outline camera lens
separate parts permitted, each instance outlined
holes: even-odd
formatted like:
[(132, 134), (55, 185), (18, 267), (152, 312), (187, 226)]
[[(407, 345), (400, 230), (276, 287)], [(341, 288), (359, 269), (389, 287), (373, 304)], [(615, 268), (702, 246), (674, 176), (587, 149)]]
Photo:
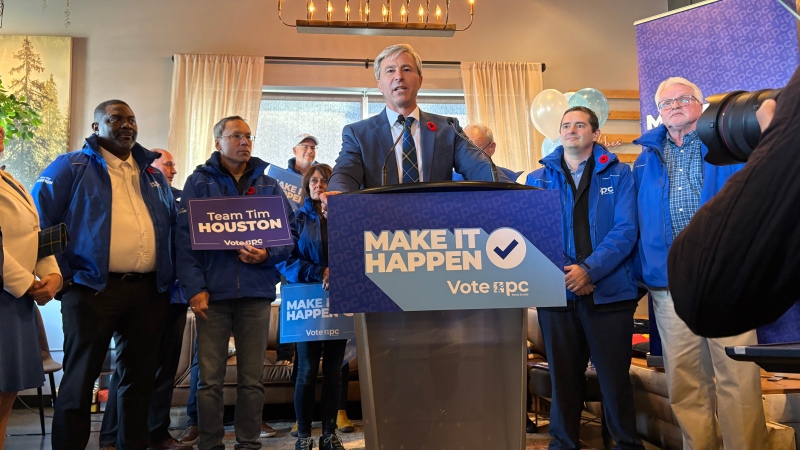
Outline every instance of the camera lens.
[(706, 161), (715, 165), (728, 165), (746, 162), (759, 141), (761, 133), (755, 112), (766, 99), (777, 99), (781, 89), (765, 89), (751, 92), (737, 91), (713, 95), (708, 97), (709, 106), (702, 114), (697, 123), (698, 136), (707, 147)]

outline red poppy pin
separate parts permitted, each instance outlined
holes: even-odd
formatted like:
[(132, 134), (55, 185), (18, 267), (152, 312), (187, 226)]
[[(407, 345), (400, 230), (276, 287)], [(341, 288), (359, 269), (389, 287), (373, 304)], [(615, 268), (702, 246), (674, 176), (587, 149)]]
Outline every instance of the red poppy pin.
[(598, 160), (601, 164), (604, 164), (608, 162), (609, 161), (609, 157), (606, 155), (601, 155)]
[(146, 169), (148, 173), (155, 173), (155, 170), (151, 167), (147, 167)]
[(436, 131), (437, 130), (437, 126), (432, 122), (430, 120), (427, 124), (428, 129), (432, 131)]
[(254, 187), (252, 186), (248, 188), (246, 192), (247, 195), (251, 195), (255, 194), (256, 191)]

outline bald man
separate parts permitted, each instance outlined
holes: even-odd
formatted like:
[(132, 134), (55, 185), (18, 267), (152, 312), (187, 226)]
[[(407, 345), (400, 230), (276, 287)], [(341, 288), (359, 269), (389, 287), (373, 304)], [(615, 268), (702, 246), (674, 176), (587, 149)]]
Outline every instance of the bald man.
[[(162, 156), (158, 158), (150, 165), (162, 172), (172, 186), (174, 177), (177, 173), (173, 156), (168, 150), (157, 148), (153, 148), (150, 150), (158, 153)], [(175, 191), (181, 192), (182, 191), (172, 188), (174, 195)]]
[[(493, 138), (492, 130), (486, 124), (471, 124), (464, 128), (464, 133), (470, 140), (476, 146), (484, 151), (489, 157), (493, 157), (495, 153), (497, 145)], [(523, 172), (515, 172), (513, 170), (497, 166), (498, 171), (504, 173), (511, 181), (515, 181)], [(459, 173), (454, 172), (453, 177), (453, 181), (462, 181), (465, 179)]]
[[(159, 357), (156, 379), (148, 411), (148, 423), (150, 448), (159, 450), (180, 449), (187, 449), (191, 446), (175, 440), (169, 432), (170, 420), (170, 411), (174, 381), (180, 358), (183, 334), (186, 321), (187, 302), (177, 281), (170, 289), (170, 304), (165, 319), (163, 334), (160, 340)], [(99, 438), (101, 449), (114, 448), (117, 432), (118, 423), (115, 395), (118, 383), (118, 374), (114, 372), (109, 387), (109, 401), (106, 408)], [(177, 173), (173, 155), (167, 150), (153, 147), (151, 150), (161, 155), (151, 163), (152, 167), (161, 171), (170, 184), (170, 188), (177, 204), (183, 191), (171, 186)]]

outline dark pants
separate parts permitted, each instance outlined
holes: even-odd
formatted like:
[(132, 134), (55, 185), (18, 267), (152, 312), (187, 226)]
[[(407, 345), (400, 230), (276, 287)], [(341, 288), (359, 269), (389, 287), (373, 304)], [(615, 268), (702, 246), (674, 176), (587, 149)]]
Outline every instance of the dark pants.
[(187, 414), (188, 418), (187, 422), (187, 426), (198, 425), (199, 421), (198, 416), (197, 395), (197, 391), (199, 383), (199, 370), (197, 358), (197, 342), (195, 338), (195, 349), (190, 370), (190, 378), (189, 395), (187, 403)]
[(344, 363), (341, 369), (341, 381), (340, 398), (338, 408), (340, 410), (346, 410), (347, 406), (348, 389), (350, 367), (349, 362)]
[(117, 398), (117, 412), (120, 419), (116, 448), (121, 450), (146, 448), (148, 444), (147, 415), (149, 401), (154, 384), (158, 353), (152, 350), (158, 347), (169, 299), (168, 292), (158, 293), (156, 286), (156, 276), (154, 272), (139, 279), (110, 279), (105, 289), (99, 292), (77, 284), (63, 296), (61, 305), (64, 334), (64, 370), (53, 420), (52, 443), (54, 450), (86, 448), (90, 433), (90, 409), (94, 384), (100, 373), (112, 336), (117, 332), (117, 368), (119, 375)]
[[(175, 377), (180, 359), (182, 342), (186, 320), (187, 304), (170, 304), (168, 307), (160, 345), (158, 365), (156, 372), (155, 384), (150, 401), (148, 416), (148, 425), (150, 442), (155, 445), (172, 437), (169, 433), (170, 419), (170, 411)], [(119, 378), (119, 374), (116, 370), (111, 379), (109, 390), (109, 398), (103, 418), (99, 441), (101, 448), (107, 445), (115, 445), (118, 430), (117, 401), (116, 396)], [(118, 340), (118, 333), (114, 336)]]
[(305, 342), (297, 343), (297, 362), (298, 372), (294, 396), (295, 411), (297, 416), (299, 437), (310, 437), (316, 384), (319, 370), (319, 362), (324, 350), (324, 355), (322, 359), (323, 383), (321, 398), (322, 430), (323, 436), (334, 434), (336, 429), (336, 419), (340, 401), (342, 364), (347, 340), (329, 340), (325, 341)]
[(550, 449), (579, 449), (579, 430), (585, 382), (585, 373), (590, 355), (596, 368), (601, 392), (604, 420), (612, 437), (618, 443), (616, 448), (640, 450), (644, 448), (636, 430), (633, 392), (629, 374), (631, 359), (631, 344), (634, 308), (615, 311), (603, 311), (583, 300), (577, 300), (570, 311), (555, 311), (539, 308), (538, 315), (547, 354), (553, 391), (549, 430), (552, 440)]

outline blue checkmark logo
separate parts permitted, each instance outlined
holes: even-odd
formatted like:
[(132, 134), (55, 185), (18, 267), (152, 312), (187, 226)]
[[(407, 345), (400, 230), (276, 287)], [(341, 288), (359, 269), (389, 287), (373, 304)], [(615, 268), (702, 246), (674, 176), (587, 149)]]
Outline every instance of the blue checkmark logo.
[(506, 259), (509, 254), (520, 244), (517, 240), (513, 240), (505, 249), (501, 249), (500, 247), (496, 247), (494, 248), (494, 252), (503, 259)]
[(510, 228), (500, 228), (493, 231), (486, 240), (486, 254), (491, 263), (497, 267), (503, 269), (512, 269), (520, 265), (523, 261), (527, 252), (527, 242), (523, 236), (517, 230)]

